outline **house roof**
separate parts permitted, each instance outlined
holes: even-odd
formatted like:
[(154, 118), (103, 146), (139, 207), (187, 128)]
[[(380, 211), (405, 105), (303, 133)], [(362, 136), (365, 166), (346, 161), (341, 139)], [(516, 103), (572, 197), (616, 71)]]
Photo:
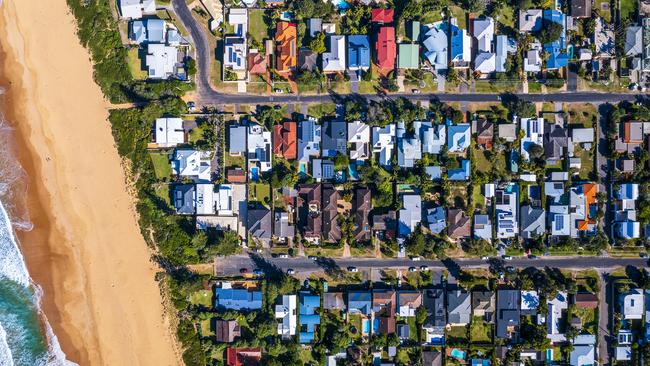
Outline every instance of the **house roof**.
[(472, 45), (471, 38), (466, 29), (462, 29), (454, 24), (450, 24), (451, 52), (451, 62), (464, 63), (471, 61), (471, 51)]
[(355, 190), (353, 205), (355, 229), (354, 231), (355, 241), (360, 242), (369, 241), (371, 237), (369, 218), (370, 211), (372, 210), (371, 191), (365, 187), (357, 187)]
[(438, 289), (425, 289), (423, 292), (423, 303), (427, 313), (427, 318), (423, 325), (426, 327), (444, 327), (447, 323), (447, 316), (445, 304), (445, 291), (442, 289), (436, 288)]
[(442, 364), (442, 355), (440, 352), (434, 351), (422, 351), (422, 366), (441, 366)]
[(448, 321), (452, 324), (466, 324), (470, 322), (471, 314), (471, 298), (469, 292), (462, 290), (454, 290), (448, 291), (447, 295)]
[(497, 290), (497, 303), (496, 336), (499, 338), (506, 338), (508, 334), (508, 328), (514, 326), (518, 326), (520, 321), (520, 309), (519, 305), (520, 299), (520, 290)]
[(415, 69), (419, 67), (419, 44), (401, 43), (398, 47), (398, 68), (407, 69)]
[(474, 19), (473, 24), (473, 36), (477, 39), (479, 52), (486, 52), (491, 53), (493, 50), (493, 46), (495, 27), (494, 19), (490, 17), (486, 17), (482, 18), (478, 18)]
[(641, 54), (643, 51), (643, 28), (639, 26), (629, 26), (626, 31), (626, 37), (625, 41), (624, 50), (626, 56), (635, 56)]
[(544, 49), (549, 55), (547, 62), (547, 69), (556, 69), (568, 66), (568, 55), (566, 52), (566, 17), (561, 11), (552, 9), (545, 9), (543, 12), (543, 16), (544, 22), (553, 22), (562, 25), (563, 29), (559, 38), (552, 42), (544, 44)]
[(422, 208), (421, 203), (421, 196), (418, 194), (406, 194), (402, 196), (403, 209), (399, 210), (399, 214), (398, 235), (403, 238), (411, 234), (421, 221), (421, 212)]
[(249, 209), (247, 223), (248, 229), (251, 234), (253, 238), (262, 239), (271, 239), (272, 222), (271, 211), (265, 208), (259, 209)]
[(273, 143), (274, 147), (273, 149), (275, 154), (289, 160), (297, 158), (297, 122), (285, 122), (273, 126)]
[(289, 216), (287, 212), (277, 212), (277, 210), (274, 214), (274, 236), (282, 239), (291, 237), (292, 239), (295, 234), (295, 230), (294, 226), (289, 224)]
[(485, 145), (489, 145), (491, 146), (494, 135), (494, 123), (488, 121), (484, 119), (479, 119), (476, 124), (477, 128), (477, 144)]
[(322, 54), (322, 68), (324, 72), (344, 71), (346, 67), (346, 60), (345, 35), (330, 35), (328, 38), (328, 50)]
[(275, 35), (277, 59), (276, 65), (276, 69), (281, 72), (292, 70), (297, 67), (297, 51), (296, 47), (297, 31), (297, 27), (295, 23), (282, 21), (277, 22)]
[(448, 134), (448, 152), (460, 152), (465, 150), (470, 146), (471, 138), (471, 129), (469, 124), (465, 123), (455, 125), (451, 124), (447, 126)]
[(226, 366), (256, 366), (260, 364), (262, 357), (262, 352), (261, 348), (228, 348), (226, 352)]
[(148, 70), (148, 77), (152, 79), (168, 79), (176, 75), (177, 70), (176, 67), (179, 62), (178, 57), (179, 52), (176, 47), (167, 46), (164, 44), (147, 44), (147, 54), (145, 58), (145, 63)]
[(584, 293), (577, 293), (575, 296), (575, 303), (576, 307), (583, 308), (595, 309), (598, 305), (598, 298), (596, 294), (592, 293), (586, 293), (582, 292)]
[(464, 210), (460, 209), (449, 209), (448, 212), (448, 223), (447, 232), (449, 237), (453, 239), (457, 239), (462, 238), (469, 237), (471, 233), (471, 223), (470, 219), (466, 214)]
[(370, 156), (370, 126), (363, 122), (356, 121), (347, 123), (347, 134), (348, 144), (351, 145), (350, 152), (350, 159), (354, 161), (367, 160)]
[(495, 293), (492, 291), (473, 291), (471, 295), (472, 297), (472, 308), (474, 311), (479, 310), (490, 312), (495, 312)]
[(192, 184), (180, 184), (174, 186), (173, 197), (174, 198), (173, 203), (177, 213), (182, 214), (195, 214), (195, 186)]
[(338, 210), (338, 201), (340, 198), (339, 191), (335, 189), (332, 185), (326, 184), (328, 185), (323, 185), (323, 203), (322, 207), (323, 223), (323, 234), (326, 240), (335, 242), (341, 239), (342, 235), (338, 217), (339, 217)]
[(412, 309), (416, 309), (422, 305), (422, 293), (418, 291), (399, 291), (397, 295), (398, 299), (399, 306), (402, 307), (407, 306)]
[(183, 120), (180, 118), (158, 118), (155, 122), (155, 138), (156, 144), (160, 147), (172, 147), (185, 142), (185, 134), (183, 126)]
[(303, 235), (307, 238), (320, 238), (322, 226), (321, 202), (322, 196), (322, 189), (320, 184), (303, 184), (298, 186), (298, 196), (297, 200), (298, 216), (298, 222), (303, 231)]
[(396, 51), (395, 36), (395, 29), (391, 26), (384, 26), (380, 27), (375, 45), (378, 68), (387, 69), (393, 69), (395, 66)]
[(537, 208), (530, 206), (523, 206), (520, 213), (521, 219), (520, 221), (522, 236), (525, 239), (530, 239), (541, 236), (545, 233), (546, 229), (546, 217), (545, 210), (541, 208)]
[(323, 124), (322, 149), (322, 155), (325, 157), (334, 157), (339, 153), (344, 155), (347, 154), (347, 124), (343, 121), (327, 121)]
[(247, 131), (246, 126), (235, 124), (231, 124), (229, 128), (229, 153), (233, 154), (244, 153), (246, 152), (246, 137)]
[(226, 178), (228, 182), (233, 183), (245, 183), (247, 178), (247, 174), (246, 173), (243, 169), (239, 168), (232, 169), (232, 168), (226, 170)]
[(348, 312), (359, 312), (366, 315), (369, 315), (371, 310), (371, 293), (368, 291), (348, 291)]
[(226, 309), (237, 310), (254, 310), (261, 309), (262, 305), (262, 291), (251, 291), (247, 289), (219, 288), (215, 288), (215, 308), (220, 308), (222, 307)]
[(345, 311), (346, 308), (342, 292), (327, 292), (323, 294), (323, 306), (324, 310), (336, 310)]
[(461, 162), (460, 167), (456, 169), (448, 169), (448, 179), (454, 181), (461, 181), (468, 180), (470, 176), (470, 161), (464, 158)]
[(355, 69), (360, 68), (364, 69), (370, 67), (370, 52), (369, 37), (366, 35), (349, 35), (348, 38), (348, 67), (351, 69)]
[(265, 74), (267, 67), (266, 58), (261, 53), (257, 52), (251, 52), (254, 50), (250, 50), (248, 54), (248, 61), (247, 59), (249, 73), (253, 75), (260, 74)]
[(507, 141), (513, 141), (516, 137), (516, 124), (510, 123), (500, 123), (502, 124), (498, 124), (498, 134), (499, 138), (503, 138)]
[(394, 10), (392, 9), (384, 9), (376, 8), (371, 10), (371, 18), (372, 22), (385, 24), (392, 23), (394, 18)]
[(431, 208), (427, 210), (427, 220), (429, 229), (432, 233), (437, 234), (441, 233), (445, 229), (446, 225), (446, 215), (445, 208), (441, 206)]
[(568, 130), (565, 128), (557, 124), (546, 124), (544, 131), (544, 140), (543, 138), (544, 146), (545, 158), (551, 160), (558, 160), (563, 158), (564, 154), (564, 149), (566, 149), (568, 145)]
[(426, 48), (424, 55), (431, 64), (434, 69), (439, 70), (445, 70), (448, 66), (448, 41), (447, 34), (444, 29), (447, 23), (441, 22), (436, 22), (426, 32), (423, 37), (422, 45)]
[(300, 70), (304, 70), (313, 71), (318, 67), (317, 62), (318, 58), (318, 54), (314, 52), (307, 48), (301, 48), (299, 51), (299, 66)]
[(241, 336), (241, 329), (236, 320), (227, 320), (215, 319), (215, 337), (217, 342), (226, 343), (232, 343), (236, 337)]

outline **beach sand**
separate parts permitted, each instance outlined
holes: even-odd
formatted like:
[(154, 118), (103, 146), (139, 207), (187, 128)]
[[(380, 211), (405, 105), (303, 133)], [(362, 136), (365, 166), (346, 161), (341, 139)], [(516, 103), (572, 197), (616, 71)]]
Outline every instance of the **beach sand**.
[(158, 267), (150, 260), (151, 254), (139, 231), (132, 198), (127, 191), (123, 172), (107, 119), (109, 105), (92, 79), (92, 68), (88, 52), (78, 43), (73, 16), (69, 13), (65, 0), (32, 1), (22, 0), (5, 0), (0, 7), (0, 44), (3, 49), (1, 85), (8, 87), (4, 98), (6, 115), (16, 129), (21, 163), (29, 175), (28, 206), (34, 229), (29, 232), (18, 232), (30, 274), (43, 291), (43, 310), (69, 359), (82, 365), (174, 365), (181, 364), (155, 276)]

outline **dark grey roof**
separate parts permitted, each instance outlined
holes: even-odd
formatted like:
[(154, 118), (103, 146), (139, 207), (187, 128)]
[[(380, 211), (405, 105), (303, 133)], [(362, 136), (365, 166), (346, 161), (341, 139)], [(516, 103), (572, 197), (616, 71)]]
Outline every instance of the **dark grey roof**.
[(469, 323), (471, 314), (471, 302), (470, 293), (466, 291), (462, 290), (453, 290), (447, 292), (448, 309), (448, 313), (449, 323), (456, 324), (464, 324)]
[(271, 239), (271, 232), (272, 224), (271, 211), (265, 208), (259, 209), (248, 209), (248, 218), (247, 222), (249, 231), (253, 238), (262, 239)]
[(545, 127), (544, 142), (544, 150), (546, 159), (553, 160), (558, 160), (562, 158), (564, 154), (564, 150), (568, 145), (568, 130), (565, 128), (555, 124), (549, 124), (547, 123)]
[(496, 336), (499, 338), (508, 338), (508, 332), (507, 328), (510, 326), (518, 326), (520, 321), (520, 308), (519, 304), (520, 298), (520, 290), (499, 290), (497, 293), (497, 303)]
[(445, 291), (441, 289), (427, 289), (423, 291), (423, 301), (427, 314), (427, 318), (423, 326), (432, 327), (444, 327), (447, 323), (445, 303)]
[(195, 198), (195, 186), (192, 184), (180, 184), (173, 187), (173, 204), (175, 209), (177, 213), (182, 214), (194, 214), (195, 212), (194, 202)]
[(410, 338), (410, 328), (408, 324), (398, 324), (397, 327), (397, 333), (400, 339), (406, 339)]
[(333, 157), (338, 154), (336, 153), (347, 154), (347, 126), (345, 122), (341, 121), (328, 121), (323, 124), (322, 151), (322, 155), (326, 157)]
[(543, 235), (545, 231), (545, 210), (538, 208), (534, 208), (530, 206), (525, 206), (521, 208), (521, 220), (520, 224), (522, 229), (522, 237), (525, 239), (530, 239), (539, 236)]
[(288, 212), (282, 212), (276, 211), (274, 217), (274, 233), (276, 237), (281, 238), (289, 238), (289, 237), (293, 238), (295, 234), (295, 230), (294, 226), (289, 224), (288, 216)]

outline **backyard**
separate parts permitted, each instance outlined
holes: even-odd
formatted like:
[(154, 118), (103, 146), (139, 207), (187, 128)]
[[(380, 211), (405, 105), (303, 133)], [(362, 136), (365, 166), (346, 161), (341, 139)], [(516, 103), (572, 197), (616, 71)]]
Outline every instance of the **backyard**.
[(567, 103), (564, 107), (567, 112), (569, 116), (569, 120), (570, 124), (574, 125), (578, 125), (587, 128), (592, 128), (597, 121), (598, 117), (598, 111), (596, 106), (592, 104), (572, 103)]
[(466, 346), (468, 341), (467, 334), (467, 326), (451, 326), (447, 332), (446, 336), (448, 344), (453, 345), (459, 345)]
[(249, 205), (256, 202), (261, 204), (265, 206), (269, 206), (271, 201), (270, 185), (265, 183), (249, 183), (248, 196)]
[(484, 321), (482, 317), (478, 317), (474, 316), (470, 325), (470, 343), (492, 343), (492, 325)]
[(153, 151), (148, 153), (152, 161), (156, 178), (160, 180), (171, 177), (172, 173), (171, 165), (169, 161), (169, 157), (168, 152), (162, 152), (158, 151), (154, 152)]
[(128, 62), (129, 68), (134, 79), (143, 80), (147, 78), (148, 74), (147, 70), (143, 69), (143, 62), (141, 57), (141, 53), (139, 48), (130, 48), (127, 53), (128, 57)]
[(592, 173), (594, 169), (594, 158), (593, 149), (587, 150), (583, 149), (580, 145), (576, 144), (574, 152), (574, 156), (581, 158), (581, 166), (579, 171), (579, 175), (582, 180), (589, 180)]

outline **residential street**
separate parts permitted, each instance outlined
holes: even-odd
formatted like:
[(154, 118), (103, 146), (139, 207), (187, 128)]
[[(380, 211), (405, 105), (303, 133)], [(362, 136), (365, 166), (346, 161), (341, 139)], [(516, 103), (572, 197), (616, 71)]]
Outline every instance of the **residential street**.
[(599, 303), (599, 328), (598, 332), (599, 338), (598, 340), (599, 344), (598, 356), (602, 366), (610, 365), (610, 357), (609, 352), (611, 340), (610, 331), (610, 308), (614, 305), (610, 303), (609, 299), (611, 299), (611, 292), (610, 279), (607, 272), (600, 272), (601, 276), (600, 280)]

